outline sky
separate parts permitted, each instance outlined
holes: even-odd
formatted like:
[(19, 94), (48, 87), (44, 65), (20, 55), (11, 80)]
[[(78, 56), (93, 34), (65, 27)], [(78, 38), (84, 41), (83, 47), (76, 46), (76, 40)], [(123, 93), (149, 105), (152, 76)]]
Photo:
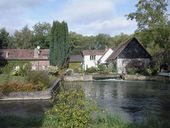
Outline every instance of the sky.
[[(0, 0), (0, 28), (5, 27), (7, 31), (11, 34), (16, 30), (19, 30), (26, 25), (31, 29), (33, 25), (39, 22), (41, 23), (44, 22), (52, 23), (55, 20), (68, 22), (67, 23), (70, 31), (85, 35), (96, 35), (100, 33), (104, 33), (112, 35), (112, 36), (120, 34), (120, 33), (131, 34), (134, 32), (137, 27), (135, 21), (127, 20), (126, 15), (136, 10), (135, 5), (137, 2), (137, 0)], [(168, 12), (170, 12), (170, 9), (168, 5)]]

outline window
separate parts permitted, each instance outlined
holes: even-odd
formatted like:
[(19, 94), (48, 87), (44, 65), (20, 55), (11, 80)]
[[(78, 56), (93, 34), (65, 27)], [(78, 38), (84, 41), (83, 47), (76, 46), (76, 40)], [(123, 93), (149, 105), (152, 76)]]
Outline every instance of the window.
[(91, 57), (90, 55), (90, 60), (95, 60), (95, 56), (93, 54)]

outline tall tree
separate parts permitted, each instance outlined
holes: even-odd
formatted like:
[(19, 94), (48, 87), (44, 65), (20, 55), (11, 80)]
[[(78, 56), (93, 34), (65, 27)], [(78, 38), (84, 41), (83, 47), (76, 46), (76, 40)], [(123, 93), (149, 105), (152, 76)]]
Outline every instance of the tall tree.
[(137, 10), (136, 11), (129, 14), (128, 15), (128, 19), (132, 20), (136, 20), (138, 26), (138, 30), (148, 29), (152, 29), (158, 26), (163, 26), (167, 24), (167, 16), (166, 11), (167, 13), (168, 0), (139, 0), (139, 1), (136, 5)]
[[(168, 1), (166, 0), (139, 0), (139, 1), (136, 5), (137, 10), (136, 11), (131, 13), (128, 15), (128, 19), (132, 20), (136, 20), (138, 27), (138, 28), (135, 34), (141, 41), (145, 46), (146, 47), (152, 46), (154, 43), (154, 45), (158, 45), (159, 47), (165, 49), (163, 50), (167, 50), (170, 48), (169, 45), (170, 42), (169, 41), (170, 31), (168, 23), (167, 15), (166, 11), (167, 12)], [(151, 43), (153, 44), (150, 44)]]
[(54, 21), (53, 24), (51, 31), (51, 35), (50, 50), (50, 63), (51, 65), (58, 66), (60, 68), (64, 66), (67, 62), (70, 52), (70, 47), (68, 35), (68, 30), (67, 23), (63, 22)]
[(50, 40), (49, 36), (51, 28), (51, 25), (48, 23), (44, 23), (46, 22), (42, 23), (38, 23), (33, 26), (34, 41), (34, 45), (36, 45), (37, 46), (38, 45), (42, 47), (40, 48), (49, 48)]
[(3, 29), (0, 29), (0, 47), (1, 49), (5, 48), (9, 48), (8, 47), (10, 41), (10, 37), (8, 32), (7, 32), (5, 28), (1, 28)]
[(112, 41), (110, 35), (104, 34), (100, 33), (102, 34), (98, 34), (95, 39), (95, 42), (93, 47), (95, 48), (93, 49), (104, 49), (109, 47)]
[(35, 47), (33, 43), (33, 32), (27, 27), (29, 26), (27, 26), (23, 27), (20, 31), (15, 31), (14, 34), (13, 38), (14, 40), (14, 46), (12, 47), (17, 48), (24, 48), (22, 49), (30, 48), (34, 48)]

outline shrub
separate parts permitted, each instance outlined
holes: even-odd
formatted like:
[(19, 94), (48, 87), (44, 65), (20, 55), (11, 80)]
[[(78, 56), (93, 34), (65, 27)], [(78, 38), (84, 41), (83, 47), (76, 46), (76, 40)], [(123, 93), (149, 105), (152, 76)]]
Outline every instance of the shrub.
[(139, 72), (138, 71), (136, 68), (127, 68), (126, 70), (127, 74), (134, 75)]
[(69, 90), (67, 91), (63, 89), (61, 89), (60, 93), (57, 95), (55, 100), (56, 103), (52, 109), (47, 112), (48, 117), (55, 118), (57, 123), (56, 125), (57, 127), (66, 128), (78, 128), (87, 127), (89, 123), (91, 120), (92, 113), (96, 110), (96, 106), (91, 103), (91, 102), (86, 100), (84, 92), (81, 90)]
[(94, 73), (98, 71), (98, 68), (94, 67), (90, 67), (92, 68), (87, 68), (86, 73)]
[(98, 67), (99, 71), (103, 71), (107, 69), (106, 68), (105, 65), (101, 64), (99, 64)]
[(18, 65), (14, 67), (10, 74), (16, 76), (27, 76), (28, 74), (31, 70), (31, 64), (30, 63), (26, 63), (21, 66), (18, 66)]
[(4, 94), (9, 94), (11, 92), (25, 91), (29, 92), (28, 91), (36, 90), (40, 90), (38, 89), (41, 87), (35, 86), (32, 84), (25, 84), (11, 83), (7, 83), (5, 84), (0, 86), (0, 91)]
[(71, 69), (67, 69), (65, 74), (69, 76), (71, 76), (73, 74), (73, 70)]
[(52, 75), (57, 76), (59, 72), (59, 70), (57, 66), (49, 66), (48, 69), (48, 73)]
[(28, 74), (27, 79), (27, 81), (32, 83), (32, 84), (36, 85), (40, 86), (39, 85), (43, 87), (41, 88), (45, 88), (49, 87), (50, 82), (49, 77), (47, 72), (43, 71), (32, 71)]

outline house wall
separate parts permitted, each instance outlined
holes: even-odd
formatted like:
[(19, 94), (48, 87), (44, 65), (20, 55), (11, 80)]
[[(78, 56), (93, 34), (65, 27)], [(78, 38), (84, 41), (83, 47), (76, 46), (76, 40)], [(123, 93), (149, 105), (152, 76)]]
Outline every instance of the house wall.
[(146, 65), (149, 64), (150, 60), (149, 58), (144, 58), (130, 59), (126, 59), (118, 58), (117, 61), (117, 69), (118, 73), (126, 73), (126, 67), (129, 63), (134, 61), (138, 61)]
[(49, 60), (41, 60), (39, 61), (31, 61), (32, 66), (32, 70), (47, 70), (49, 65)]
[(106, 63), (107, 58), (113, 53), (113, 51), (110, 47), (109, 49), (103, 56), (100, 61), (101, 64)]
[(98, 61), (101, 57), (103, 55), (97, 55), (95, 56), (95, 60), (90, 60), (90, 55), (85, 55), (84, 58), (84, 62), (83, 67), (86, 71), (87, 68), (93, 67), (97, 67)]

